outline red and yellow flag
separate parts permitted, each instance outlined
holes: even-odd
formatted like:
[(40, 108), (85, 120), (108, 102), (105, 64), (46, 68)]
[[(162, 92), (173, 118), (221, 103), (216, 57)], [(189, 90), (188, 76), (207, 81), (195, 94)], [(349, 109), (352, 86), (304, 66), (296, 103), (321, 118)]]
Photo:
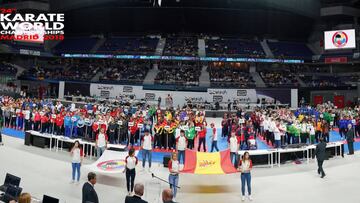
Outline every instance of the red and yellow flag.
[(230, 151), (229, 149), (221, 152), (210, 153), (206, 152), (199, 152), (191, 150), (186, 150), (185, 153), (185, 161), (184, 168), (182, 171), (183, 173), (206, 174), (223, 174), (236, 173), (237, 171), (231, 162), (230, 157)]

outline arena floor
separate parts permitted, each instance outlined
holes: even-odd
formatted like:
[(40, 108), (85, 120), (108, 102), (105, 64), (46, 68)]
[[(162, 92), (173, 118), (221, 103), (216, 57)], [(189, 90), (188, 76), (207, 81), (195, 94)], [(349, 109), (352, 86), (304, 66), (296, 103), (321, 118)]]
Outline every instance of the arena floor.
[[(325, 162), (324, 166), (327, 176), (323, 179), (319, 178), (316, 172), (316, 164), (313, 159), (310, 164), (288, 164), (281, 167), (267, 168), (255, 167), (252, 174), (252, 180), (254, 203), (285, 202), (301, 203), (306, 202), (317, 202), (336, 203), (340, 202), (355, 203), (359, 201), (357, 188), (360, 181), (358, 173), (360, 169), (360, 154), (358, 151), (355, 156), (345, 156), (345, 158), (334, 158)], [(25, 192), (29, 192), (36, 197), (41, 198), (44, 193), (61, 199), (61, 203), (74, 203), (81, 202), (81, 188), (86, 179), (86, 171), (82, 170), (81, 185), (70, 184), (71, 174), (70, 155), (66, 152), (51, 152), (47, 150), (23, 145), (23, 139), (4, 136), (5, 146), (0, 147), (0, 178), (5, 177), (6, 171), (21, 177), (21, 184)], [(204, 175), (182, 174), (178, 185), (182, 188), (178, 193), (177, 201), (183, 203), (216, 203), (220, 202), (233, 203), (241, 202), (239, 174), (209, 176)], [(99, 196), (100, 202), (107, 203), (123, 202), (126, 194), (125, 183), (125, 178), (123, 174), (109, 176), (98, 174), (98, 183), (95, 187)], [(160, 191), (168, 186), (152, 179), (149, 172), (140, 172), (140, 167), (135, 181), (145, 183), (146, 190), (145, 199), (152, 203), (159, 202)], [(158, 176), (166, 179), (169, 171), (158, 164), (154, 164), (152, 171)], [(92, 163), (89, 159), (84, 164)]]

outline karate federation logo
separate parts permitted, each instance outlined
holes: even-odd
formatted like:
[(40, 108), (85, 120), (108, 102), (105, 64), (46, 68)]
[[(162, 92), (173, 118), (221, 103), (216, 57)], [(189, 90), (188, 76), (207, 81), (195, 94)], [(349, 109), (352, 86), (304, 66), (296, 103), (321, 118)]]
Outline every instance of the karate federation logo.
[(348, 42), (348, 37), (346, 33), (342, 31), (337, 31), (339, 32), (335, 32), (332, 38), (332, 41), (335, 47), (340, 48), (345, 47)]
[(125, 164), (124, 160), (108, 160), (110, 161), (105, 161), (98, 164), (97, 166), (100, 170), (107, 171), (114, 171), (123, 170), (125, 166)]

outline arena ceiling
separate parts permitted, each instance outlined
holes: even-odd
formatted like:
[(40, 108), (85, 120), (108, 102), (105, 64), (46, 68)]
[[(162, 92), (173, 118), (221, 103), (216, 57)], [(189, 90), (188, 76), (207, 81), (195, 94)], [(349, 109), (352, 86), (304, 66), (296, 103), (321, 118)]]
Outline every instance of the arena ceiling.
[(319, 16), (320, 6), (312, 0), (202, 0), (195, 1), (191, 0), (162, 0), (162, 7), (153, 7), (151, 0), (79, 0), (75, 1), (71, 0), (63, 0), (61, 4), (57, 4), (58, 1), (50, 1), (50, 6), (52, 11), (65, 12), (66, 16), (66, 23), (65, 30), (67, 34), (84, 33), (142, 33), (196, 33), (249, 36), (268, 37), (287, 39), (306, 39), (312, 31), (313, 24)]

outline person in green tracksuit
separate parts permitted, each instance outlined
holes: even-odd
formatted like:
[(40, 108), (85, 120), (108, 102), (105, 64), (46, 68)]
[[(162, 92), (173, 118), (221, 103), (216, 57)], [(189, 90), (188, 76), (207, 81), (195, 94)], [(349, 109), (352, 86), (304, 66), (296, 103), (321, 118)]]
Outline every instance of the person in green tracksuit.
[(333, 115), (329, 114), (331, 113), (325, 112), (323, 114), (323, 118), (326, 122), (327, 120), (327, 124), (328, 122), (329, 124), (334, 121), (334, 117), (331, 116)]
[(298, 144), (299, 142), (300, 136), (300, 132), (301, 126), (298, 122), (294, 124), (293, 123), (294, 129), (294, 138), (293, 142), (294, 140), (293, 144)]
[(188, 141), (187, 148), (189, 149), (193, 149), (194, 147), (194, 141), (196, 133), (196, 131), (193, 123), (191, 123), (189, 128), (186, 132), (185, 130), (185, 135)]
[(291, 144), (294, 143), (294, 135), (296, 130), (293, 124), (289, 123), (287, 126), (287, 144)]

